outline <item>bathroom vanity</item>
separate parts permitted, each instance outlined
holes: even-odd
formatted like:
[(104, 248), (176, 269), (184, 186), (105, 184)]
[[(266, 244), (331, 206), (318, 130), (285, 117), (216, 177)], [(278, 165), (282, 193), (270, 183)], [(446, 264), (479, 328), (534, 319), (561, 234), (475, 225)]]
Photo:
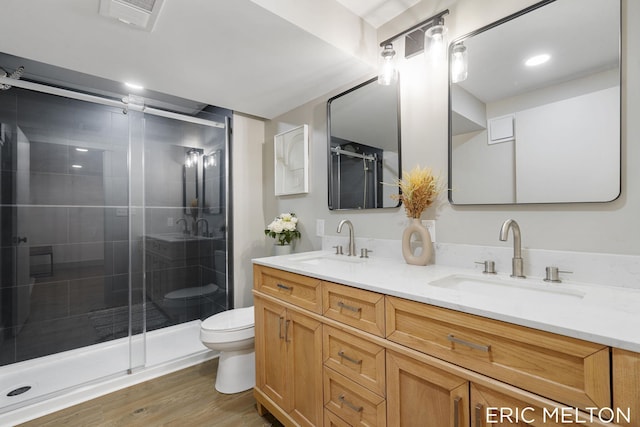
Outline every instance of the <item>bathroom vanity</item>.
[(319, 426), (422, 426), (557, 425), (578, 424), (588, 426), (620, 425), (640, 427), (640, 312), (640, 291), (581, 284), (549, 284), (537, 279), (517, 280), (444, 266), (418, 267), (387, 259), (369, 260), (321, 252), (254, 259), (255, 344), (256, 348), (256, 397), (260, 414), (268, 411), (286, 425)]

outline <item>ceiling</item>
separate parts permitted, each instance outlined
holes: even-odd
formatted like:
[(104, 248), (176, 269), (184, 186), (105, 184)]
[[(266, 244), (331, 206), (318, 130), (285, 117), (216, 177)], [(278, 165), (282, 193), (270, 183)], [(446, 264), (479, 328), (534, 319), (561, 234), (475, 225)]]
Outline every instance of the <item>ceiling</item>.
[[(100, 0), (4, 0), (0, 18), (0, 52), (27, 59), (25, 78), (43, 79), (50, 70), (38, 67), (46, 64), (55, 66), (58, 73), (54, 80), (78, 85), (91, 84), (91, 75), (110, 80), (110, 91), (128, 93), (120, 84), (125, 81), (137, 81), (150, 91), (191, 100), (196, 104), (209, 104), (264, 118), (272, 118), (348, 84), (361, 81), (374, 74), (377, 48), (376, 28), (419, 0), (323, 0), (323, 9), (333, 3), (332, 16), (322, 17), (309, 8), (306, 12), (304, 5), (313, 5), (314, 0), (301, 0), (287, 4), (291, 12), (284, 17), (268, 3), (283, 5), (283, 1), (257, 0), (165, 0), (152, 32), (144, 31), (98, 14)], [(65, 69), (81, 73), (65, 74)], [(358, 41), (348, 37), (357, 33)]]

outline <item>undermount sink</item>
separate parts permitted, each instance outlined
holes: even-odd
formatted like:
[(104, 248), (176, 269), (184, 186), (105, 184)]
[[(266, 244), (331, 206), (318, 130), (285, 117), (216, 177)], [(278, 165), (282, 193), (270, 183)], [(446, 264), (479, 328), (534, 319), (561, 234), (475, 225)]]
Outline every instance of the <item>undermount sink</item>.
[(346, 264), (359, 264), (365, 262), (368, 258), (361, 258), (356, 256), (352, 256), (332, 254), (309, 254), (307, 255), (303, 255), (290, 259), (293, 261), (308, 265), (318, 265), (335, 263)]
[(562, 300), (572, 300), (584, 298), (585, 293), (577, 290), (564, 287), (560, 284), (555, 284), (547, 283), (537, 279), (520, 279), (496, 277), (479, 277), (468, 275), (461, 275), (455, 274), (430, 282), (428, 285), (481, 295), (485, 297), (506, 298), (510, 297), (529, 298), (534, 298), (538, 299), (546, 297), (555, 301)]

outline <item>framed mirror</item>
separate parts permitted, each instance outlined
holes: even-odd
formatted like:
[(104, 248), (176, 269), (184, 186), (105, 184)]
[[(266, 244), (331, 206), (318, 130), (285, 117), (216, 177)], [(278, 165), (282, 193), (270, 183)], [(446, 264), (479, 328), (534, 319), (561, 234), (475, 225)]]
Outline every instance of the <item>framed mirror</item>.
[(274, 136), (274, 151), (275, 195), (279, 196), (306, 193), (308, 193), (308, 127), (306, 124)]
[(538, 3), (522, 11), (453, 41), (449, 48), (449, 201), (457, 205), (592, 202), (607, 202), (617, 199), (621, 190), (621, 156), (620, 121), (621, 87), (620, 60), (620, 0), (551, 0)]
[(398, 207), (400, 202), (391, 198), (391, 194), (398, 194), (399, 188), (381, 183), (392, 183), (401, 176), (400, 112), (399, 83), (384, 86), (377, 83), (376, 77), (328, 100), (327, 109), (328, 125), (328, 205), (330, 210), (367, 209)]

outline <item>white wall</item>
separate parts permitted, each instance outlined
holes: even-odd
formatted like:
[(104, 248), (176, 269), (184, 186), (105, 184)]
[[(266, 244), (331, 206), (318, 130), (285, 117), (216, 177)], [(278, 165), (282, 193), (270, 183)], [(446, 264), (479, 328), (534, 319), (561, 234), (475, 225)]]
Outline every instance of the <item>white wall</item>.
[[(608, 203), (508, 206), (450, 206), (444, 194), (439, 204), (426, 211), (422, 218), (436, 220), (438, 242), (498, 246), (511, 246), (511, 242), (500, 242), (497, 235), (504, 219), (515, 218), (521, 226), (525, 248), (640, 255), (640, 160), (640, 121), (632, 119), (640, 116), (640, 99), (632, 95), (640, 92), (640, 27), (631, 24), (640, 21), (640, 2), (623, 0), (622, 41), (623, 66), (622, 73), (622, 194), (616, 201)], [(338, 221), (345, 218), (353, 220), (357, 237), (400, 239), (406, 221), (403, 209), (353, 212), (332, 212), (327, 209), (326, 144), (326, 100), (340, 91), (336, 91), (274, 119), (266, 124), (266, 141), (276, 133), (306, 122), (310, 125), (311, 189), (310, 194), (277, 199), (273, 197), (272, 150), (265, 146), (264, 168), (265, 220), (282, 211), (295, 211), (301, 219), (303, 237), (297, 250), (320, 249), (322, 239), (315, 237), (315, 220), (326, 220), (325, 232), (334, 236)], [(401, 62), (402, 88), (402, 157), (404, 170), (418, 164), (431, 167), (446, 179), (448, 159), (447, 148), (447, 70), (430, 68), (422, 55)], [(494, 0), (487, 2), (460, 0), (445, 5), (422, 2), (379, 30), (379, 40), (405, 29), (445, 7), (451, 10), (447, 19), (451, 40), (534, 3), (528, 0)]]
[(252, 258), (264, 256), (264, 226), (263, 221), (264, 213), (262, 207), (263, 194), (262, 181), (262, 155), (265, 130), (263, 121), (247, 116), (235, 113), (233, 117), (232, 156), (233, 218), (234, 236), (233, 241), (234, 293), (234, 304), (235, 308), (253, 305), (253, 299), (251, 291), (253, 286)]

